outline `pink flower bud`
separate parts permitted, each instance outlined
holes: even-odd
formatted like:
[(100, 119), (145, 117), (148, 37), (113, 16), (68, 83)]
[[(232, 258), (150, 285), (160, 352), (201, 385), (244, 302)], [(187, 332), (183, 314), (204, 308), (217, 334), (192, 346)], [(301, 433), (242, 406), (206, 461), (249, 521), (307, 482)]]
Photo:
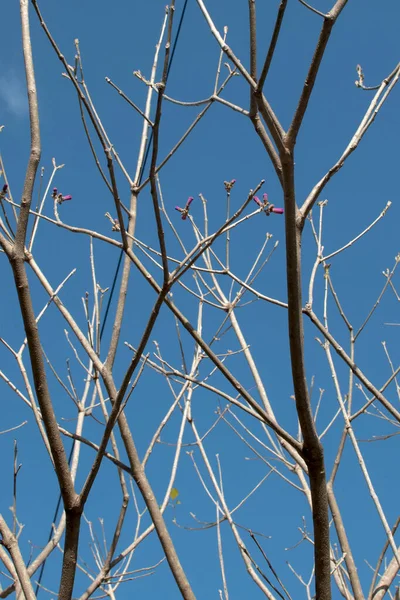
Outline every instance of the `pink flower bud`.
[(255, 201), (258, 206), (262, 207), (263, 205), (260, 199), (256, 196), (254, 196), (253, 199)]
[(67, 201), (72, 199), (72, 195), (65, 195), (67, 196), (62, 196), (62, 201)]
[(231, 190), (236, 182), (236, 179), (232, 179), (231, 181), (224, 181), (224, 185), (225, 189), (229, 194)]
[(273, 207), (270, 211), (276, 214), (284, 214), (284, 210), (285, 209), (281, 208), (276, 207), (278, 208)]

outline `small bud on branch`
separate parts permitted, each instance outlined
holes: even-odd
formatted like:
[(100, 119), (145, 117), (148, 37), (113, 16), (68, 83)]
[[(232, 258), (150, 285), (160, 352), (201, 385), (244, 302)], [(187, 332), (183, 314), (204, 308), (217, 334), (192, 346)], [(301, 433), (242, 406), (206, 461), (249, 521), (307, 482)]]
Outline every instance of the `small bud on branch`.
[(271, 203), (270, 203), (268, 199), (268, 196), (265, 192), (263, 195), (263, 201), (262, 201), (256, 196), (253, 197), (253, 199), (263, 212), (268, 216), (272, 213), (279, 214), (284, 214), (284, 209), (282, 208), (276, 207)]
[(185, 221), (189, 213), (190, 207), (191, 204), (194, 199), (193, 197), (189, 197), (184, 208), (178, 207), (180, 206), (175, 206), (175, 210), (176, 210), (181, 213), (181, 219)]

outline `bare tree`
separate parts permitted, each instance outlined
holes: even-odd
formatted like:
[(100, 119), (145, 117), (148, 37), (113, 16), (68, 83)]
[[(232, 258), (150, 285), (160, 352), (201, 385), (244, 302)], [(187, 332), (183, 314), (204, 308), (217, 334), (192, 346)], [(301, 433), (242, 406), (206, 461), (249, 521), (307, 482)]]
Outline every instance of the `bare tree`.
[[(375, 86), (366, 86), (362, 66), (356, 66), (358, 94), (371, 94), (368, 106), (338, 157), (303, 198), (298, 192), (294, 147), (306, 123), (322, 107), (309, 106), (335, 25), (346, 17), (346, 0), (337, 0), (327, 13), (299, 0), (308, 19), (320, 19), (320, 31), (304, 82), (287, 128), (273, 108), (267, 82), (290, 5), (284, 0), (277, 5), (269, 48), (263, 53), (255, 0), (248, 0), (248, 22), (241, 25), (249, 41), (248, 56), (239, 56), (228, 44), (228, 26), (220, 30), (212, 16), (212, 2), (192, 2), (198, 26), (206, 24), (215, 41), (216, 73), (207, 73), (213, 85), (205, 99), (189, 101), (168, 94), (168, 78), (187, 3), (181, 6), (177, 25), (175, 1), (164, 10), (150, 73), (133, 72), (147, 94), (144, 102), (132, 98), (109, 76), (105, 82), (136, 115), (142, 126), (135, 169), (115, 144), (88, 88), (79, 41), (75, 40), (74, 59), (67, 59), (71, 49), (61, 48), (36, 0), (20, 0), (22, 42), (29, 108), (30, 155), (20, 200), (13, 195), (14, 182), (8, 179), (7, 155), (2, 166), (0, 237), (4, 272), (11, 273), (15, 288), (3, 287), (3, 320), (15, 323), (13, 342), (2, 334), (3, 351), (0, 373), (12, 426), (2, 431), (6, 442), (13, 430), (20, 440), (29, 427), (32, 442), (47, 457), (38, 464), (32, 495), (46, 493), (54, 472), (63, 510), (53, 523), (47, 509), (43, 511), (51, 533), (46, 544), (33, 539), (35, 515), (23, 527), (19, 513), (26, 500), (16, 493), (24, 474), (24, 458), (14, 443), (12, 516), (3, 509), (0, 515), (2, 582), (0, 597), (36, 598), (39, 591), (58, 595), (59, 599), (115, 596), (144, 579), (167, 581), (163, 597), (192, 599), (205, 595), (194, 580), (194, 568), (212, 570), (214, 596), (228, 600), (243, 579), (243, 590), (273, 599), (298, 598), (374, 600), (397, 597), (400, 554), (396, 537), (399, 520), (386, 505), (397, 490), (396, 460), (388, 493), (375, 484), (383, 459), (369, 460), (371, 450), (397, 439), (400, 415), (394, 396), (400, 398), (399, 365), (383, 343), (390, 374), (377, 384), (375, 370), (359, 366), (358, 352), (365, 353), (365, 331), (385, 295), (399, 300), (395, 277), (400, 254), (384, 272), (384, 283), (366, 316), (348, 310), (348, 299), (336, 285), (335, 259), (376, 229), (392, 204), (385, 199), (361, 231), (355, 222), (353, 239), (327, 252), (325, 239), (332, 240), (327, 201), (320, 198), (327, 185), (357, 148), (399, 80), (400, 63)], [(77, 154), (89, 152), (108, 198), (106, 215), (92, 197), (84, 225), (73, 194), (56, 183), (64, 166), (53, 159), (51, 175), (45, 181), (45, 163), (40, 171), (42, 146), (29, 11), (61, 63), (64, 78), (76, 96), (87, 148), (77, 147)], [(224, 194), (223, 210), (207, 199), (199, 179), (177, 207), (167, 172), (178, 167), (183, 145), (204, 125), (203, 117), (218, 105), (222, 116), (233, 113), (254, 128), (254, 148), (262, 148), (281, 190), (281, 204), (268, 195), (264, 179), (244, 182), (228, 178), (214, 194)], [(275, 293), (270, 268), (281, 249), (264, 226), (285, 222), (285, 291)], [(183, 113), (199, 111), (168, 150), (162, 134), (170, 105)], [(351, 495), (371, 496), (368, 512), (382, 530), (360, 556), (359, 535), (367, 526)], [(74, 246), (88, 250), (78, 267), (90, 276), (71, 286), (77, 270), (53, 272), (56, 253), (68, 263)], [(269, 356), (276, 352), (278, 340), (287, 345), (287, 358), (276, 383), (268, 368)], [(194, 550), (200, 530), (208, 533), (206, 547), (216, 552), (211, 561)], [(342, 472), (365, 487), (343, 491)], [(94, 501), (104, 507), (99, 526), (93, 524)], [(42, 572), (47, 560), (55, 567), (48, 583)], [(27, 420), (19, 424), (17, 407), (22, 401)], [(49, 253), (48, 238), (57, 236), (57, 249)], [(360, 561), (376, 561), (360, 576)], [(386, 428), (383, 436), (372, 435), (378, 422)], [(285, 535), (268, 538), (275, 524)], [(109, 267), (121, 262), (113, 283)], [(287, 529), (292, 534), (292, 549), (287, 549)], [(277, 320), (267, 337), (265, 323)], [(249, 96), (248, 107), (243, 104), (243, 89)], [(82, 295), (82, 307), (78, 310), (75, 299)], [(282, 397), (290, 387), (293, 400)], [(247, 469), (254, 484), (248, 487)]]

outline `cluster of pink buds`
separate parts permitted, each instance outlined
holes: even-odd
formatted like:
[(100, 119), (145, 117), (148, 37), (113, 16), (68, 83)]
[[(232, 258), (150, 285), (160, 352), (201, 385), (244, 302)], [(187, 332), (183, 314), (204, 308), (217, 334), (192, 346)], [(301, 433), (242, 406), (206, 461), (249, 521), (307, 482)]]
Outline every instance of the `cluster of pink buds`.
[(253, 199), (260, 208), (265, 212), (266, 216), (268, 216), (272, 213), (279, 214), (283, 214), (285, 209), (276, 207), (271, 203), (270, 204), (267, 193), (263, 194), (263, 201), (262, 201), (256, 196), (253, 197)]
[(62, 204), (65, 200), (66, 201), (72, 200), (72, 195), (63, 195), (60, 193), (58, 193), (58, 189), (57, 188), (53, 188), (53, 192), (52, 195), (53, 199), (57, 201), (58, 204)]
[(175, 207), (175, 210), (179, 211), (181, 214), (181, 218), (182, 220), (186, 220), (186, 219), (189, 214), (190, 206), (192, 202), (194, 199), (193, 197), (189, 197), (184, 208), (182, 208), (178, 206)]
[(6, 184), (4, 184), (1, 191), (0, 192), (0, 200), (2, 200), (6, 196), (8, 189), (8, 185)]
[(231, 181), (224, 181), (225, 190), (229, 193), (233, 187), (236, 182), (236, 179), (232, 179)]

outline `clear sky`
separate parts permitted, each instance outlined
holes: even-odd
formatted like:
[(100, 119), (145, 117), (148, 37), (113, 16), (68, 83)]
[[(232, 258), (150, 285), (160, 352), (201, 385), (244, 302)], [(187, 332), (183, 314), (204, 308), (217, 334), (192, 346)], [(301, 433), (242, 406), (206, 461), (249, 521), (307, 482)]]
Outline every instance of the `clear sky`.
[[(344, 310), (357, 331), (381, 293), (385, 280), (381, 271), (392, 268), (398, 251), (398, 226), (400, 215), (398, 192), (399, 89), (395, 88), (355, 153), (324, 190), (321, 200), (326, 199), (324, 241), (325, 255), (346, 244), (373, 221), (389, 201), (393, 203), (385, 218), (355, 245), (331, 260), (331, 274)], [(132, 74), (137, 70), (148, 78), (166, 2), (93, 1), (60, 3), (43, 0), (39, 3), (47, 24), (69, 63), (73, 65), (76, 37), (80, 42), (86, 80), (99, 116), (128, 171), (134, 175), (142, 120), (104, 80), (107, 76), (143, 109), (147, 87)], [(398, 64), (400, 7), (395, 0), (369, 2), (351, 0), (334, 28), (296, 148), (296, 194), (299, 205), (341, 154), (362, 120), (373, 93), (356, 88), (356, 64), (363, 66), (366, 86), (379, 84)], [(225, 215), (224, 180), (237, 179), (231, 199), (235, 210), (262, 178), (266, 180), (263, 190), (278, 207), (284, 204), (276, 174), (248, 119), (224, 106), (214, 105), (160, 175), (165, 205), (189, 248), (195, 243), (189, 223), (181, 221), (174, 207), (195, 196), (190, 212), (200, 225), (203, 214), (199, 194), (207, 198), (210, 231), (217, 229)], [(32, 38), (39, 101), (42, 141), (43, 191), (51, 171), (51, 158), (64, 165), (53, 182), (61, 192), (74, 198), (59, 209), (66, 222), (112, 235), (104, 212), (114, 213), (112, 199), (98, 175), (82, 128), (76, 96), (32, 9), (31, 14)], [(22, 469), (19, 478), (20, 521), (26, 524), (20, 540), (26, 556), (45, 544), (57, 498), (56, 481), (40, 442), (33, 417), (5, 384), (1, 383), (2, 431), (29, 419), (23, 429), (0, 437), (2, 490), (0, 512), (11, 518), (13, 438), (17, 438)], [(306, 580), (309, 576), (310, 544), (304, 543), (289, 551), (301, 538), (302, 514), (311, 532), (311, 520), (303, 496), (273, 474), (236, 515), (238, 523), (266, 535), (262, 547), (295, 598), (305, 597), (303, 588), (286, 566), (288, 560)], [(29, 127), (17, 2), (2, 2), (3, 44), (0, 62), (0, 147), (14, 199), (19, 200), (29, 151)], [(165, 515), (198, 598), (216, 598), (221, 585), (215, 529), (189, 532), (183, 528), (202, 528), (189, 514), (206, 523), (215, 520), (215, 511), (197, 478), (190, 457), (183, 452), (176, 481), (181, 503)], [(297, 435), (289, 361), (285, 309), (257, 302), (238, 312), (280, 424)], [(322, 19), (294, 0), (290, 0), (265, 93), (284, 128), (289, 126), (317, 39)], [(167, 87), (167, 95), (182, 101), (206, 99), (213, 91), (219, 49), (195, 1), (189, 1)], [(364, 589), (368, 590), (371, 572), (365, 561), (375, 565), (385, 538), (350, 446), (336, 487)], [(83, 327), (82, 297), (91, 286), (88, 240), (43, 223), (34, 254), (54, 287), (76, 266), (78, 270), (61, 295)], [(286, 301), (284, 218), (256, 216), (232, 233), (232, 268), (239, 277), (245, 277), (268, 231), (280, 243), (256, 284), (264, 294)], [(379, 388), (391, 373), (381, 342), (385, 340), (395, 367), (400, 363), (399, 328), (384, 325), (400, 321), (398, 303), (392, 291), (387, 292), (358, 343), (356, 362)], [(228, 506), (233, 507), (265, 476), (267, 469), (238, 439), (229, 427), (222, 423), (209, 435), (207, 448), (215, 468), (215, 453), (220, 455)], [(171, 399), (165, 381), (148, 370), (126, 410), (142, 453)], [(362, 447), (391, 526), (398, 516), (397, 437)], [(248, 63), (248, 3), (243, 0), (220, 0), (206, 3), (219, 31), (229, 26), (227, 42), (246, 67)], [(313, 403), (317, 402), (320, 387), (326, 389), (319, 417), (321, 432), (338, 407), (326, 359), (312, 327), (306, 322), (307, 380), (315, 376)], [(110, 536), (120, 497), (114, 468), (105, 463), (85, 513), (101, 534), (98, 518), (103, 518)], [(155, 297), (134, 271), (122, 339), (137, 344)], [(23, 341), (22, 325), (13, 308), (16, 302), (9, 265), (3, 255), (0, 264), (2, 278), (0, 336), (17, 349)], [(164, 103), (159, 156), (165, 156), (201, 109)], [(53, 307), (41, 326), (45, 350), (66, 380), (65, 360), (75, 358), (63, 335), (64, 325)], [(250, 581), (227, 528), (224, 548), (231, 599), (263, 597)], [(179, 598), (165, 563), (154, 576), (120, 587), (119, 596)], [(181, 366), (173, 323), (166, 308), (151, 337), (174, 365)], [(258, 2), (258, 69), (267, 52), (278, 2)], [(170, 470), (174, 447), (159, 445), (149, 468), (149, 477), (161, 498)], [(137, 237), (151, 245), (157, 242), (148, 187), (139, 198)], [(119, 253), (95, 244), (97, 274), (102, 288), (111, 286)], [(202, 433), (215, 419), (216, 398), (197, 391), (197, 419)], [(386, 421), (364, 416), (358, 423), (357, 438), (364, 439), (394, 431)], [(66, 428), (75, 424), (74, 406), (52, 381), (56, 412)], [(249, 93), (244, 79), (235, 76), (222, 96), (247, 110)], [(137, 550), (133, 569), (156, 563), (162, 554), (154, 537)], [(307, 224), (303, 245), (304, 294), (315, 257), (315, 244)], [(330, 301), (330, 328), (347, 351), (348, 336)], [(6, 348), (0, 347), (0, 369), (21, 385), (21, 380)], [(324, 438), (329, 473), (341, 431), (340, 426)], [(245, 365), (234, 356), (228, 362), (245, 387), (255, 386)], [(176, 301), (195, 324), (196, 306), (179, 290)], [(45, 569), (49, 589), (55, 589), (59, 562), (53, 557)], [(323, 275), (318, 272), (315, 310), (322, 319)], [(205, 338), (212, 336), (222, 316), (208, 311)], [(237, 340), (228, 332), (217, 351), (238, 350)], [(47, 298), (32, 277), (36, 311), (41, 309)], [(78, 480), (81, 484), (94, 454), (85, 449)], [(181, 417), (178, 413), (162, 441), (174, 442)], [(121, 376), (129, 360), (128, 351), (121, 346), (116, 371)], [(81, 557), (93, 562), (84, 525)], [(128, 204), (129, 186), (119, 173), (120, 197)], [(120, 545), (128, 542), (136, 521), (133, 514)], [(91, 420), (85, 433), (97, 438), (101, 429)], [(74, 364), (77, 386), (82, 390), (84, 373)], [(314, 0), (319, 11), (330, 10), (331, 1)], [(86, 579), (78, 575), (76, 596), (83, 592)], [(184, 2), (177, 0), (174, 35)], [(349, 373), (338, 366), (344, 392)], [(361, 406), (364, 398), (355, 388), (354, 406)], [(386, 395), (396, 404), (396, 390), (392, 385)], [(184, 336), (184, 344), (191, 361), (192, 343)], [(262, 568), (268, 570), (260, 554), (251, 546)], [(172, 252), (179, 252), (171, 237), (167, 239)], [(229, 294), (230, 281), (223, 282), (223, 290)], [(52, 217), (50, 197), (45, 213)], [(231, 391), (228, 385), (216, 379), (224, 390)]]

